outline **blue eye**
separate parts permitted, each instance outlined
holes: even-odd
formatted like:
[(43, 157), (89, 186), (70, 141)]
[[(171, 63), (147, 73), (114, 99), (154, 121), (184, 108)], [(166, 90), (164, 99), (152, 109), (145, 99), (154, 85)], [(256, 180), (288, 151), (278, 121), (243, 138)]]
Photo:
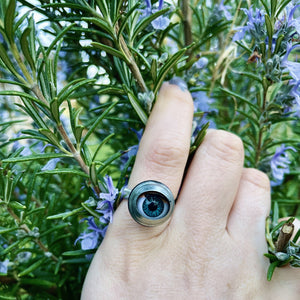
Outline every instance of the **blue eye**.
[(174, 198), (172, 193), (168, 187), (162, 183), (153, 180), (150, 180), (142, 182), (133, 188), (128, 197), (128, 208), (131, 215), (135, 221), (144, 226), (156, 226), (161, 224), (168, 220), (170, 217), (174, 208), (175, 202)]
[(154, 192), (147, 192), (139, 196), (137, 202), (137, 206), (142, 216), (146, 217), (155, 218), (161, 218), (165, 216), (168, 212), (170, 207), (168, 200), (162, 195), (160, 193)]

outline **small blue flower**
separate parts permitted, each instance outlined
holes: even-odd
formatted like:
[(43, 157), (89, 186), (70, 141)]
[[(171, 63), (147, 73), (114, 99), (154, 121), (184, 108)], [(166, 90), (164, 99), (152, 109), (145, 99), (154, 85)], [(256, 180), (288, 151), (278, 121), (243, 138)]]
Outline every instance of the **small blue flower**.
[(57, 164), (61, 159), (59, 158), (53, 158), (52, 160), (51, 158), (41, 170), (42, 171), (48, 171), (53, 170), (55, 169)]
[(293, 47), (292, 43), (288, 43), (287, 46), (286, 54), (284, 56), (281, 61), (281, 66), (287, 69), (289, 69), (288, 70), (290, 74), (293, 78), (295, 80), (298, 82), (300, 79), (300, 63), (296, 62), (292, 62), (288, 60), (288, 57), (292, 50), (296, 48), (296, 47), (300, 47), (300, 45), (294, 45)]
[(242, 8), (241, 10), (248, 16), (248, 20), (247, 25), (236, 28), (237, 32), (235, 33), (233, 37), (233, 41), (235, 41), (243, 39), (246, 32), (252, 32), (252, 33), (256, 32), (259, 28), (263, 27), (265, 23), (265, 19), (264, 14), (260, 9), (256, 8), (255, 13), (252, 7), (250, 7), (250, 10)]
[(218, 110), (214, 108), (211, 107), (211, 105), (216, 101), (213, 99), (208, 97), (206, 92), (204, 91), (197, 91), (199, 92), (194, 92), (193, 91), (192, 96), (194, 100), (194, 112), (207, 112), (205, 113), (212, 112), (218, 112)]
[(296, 9), (300, 7), (300, 4), (293, 6), (293, 4), (289, 3), (286, 8), (287, 8), (288, 17), (287, 24), (289, 26), (293, 26), (297, 32), (299, 35), (300, 33), (300, 17), (294, 18), (294, 14), (296, 10)]
[(279, 185), (283, 182), (284, 176), (285, 174), (289, 173), (289, 166), (291, 162), (289, 159), (288, 155), (287, 150), (291, 150), (296, 152), (296, 149), (292, 147), (286, 147), (283, 143), (281, 146), (276, 149), (275, 153), (270, 162), (272, 178), (271, 182), (271, 186), (275, 186)]
[[(149, 16), (154, 13), (161, 10), (163, 7), (164, 0), (159, 0), (158, 8), (152, 8), (151, 0), (145, 0), (146, 8), (140, 11), (142, 12), (141, 19), (142, 19)], [(152, 21), (151, 24), (154, 29), (159, 30), (163, 30), (167, 28), (169, 26), (170, 22), (169, 18), (168, 17), (160, 16), (159, 17)]]
[(0, 260), (0, 274), (5, 274), (5, 275), (7, 274), (9, 261), (10, 260), (6, 259), (2, 262)]
[(201, 57), (195, 64), (195, 65), (198, 69), (202, 69), (206, 67), (208, 63), (208, 59), (205, 57)]
[(136, 155), (139, 147), (139, 143), (142, 137), (143, 133), (143, 129), (141, 129), (138, 131), (134, 130), (136, 129), (130, 129), (135, 132), (138, 139), (138, 144), (132, 146), (127, 150), (124, 153), (121, 158), (122, 162), (122, 164), (121, 168), (125, 168), (124, 167), (127, 162), (131, 157)]
[(231, 20), (232, 18), (232, 17), (229, 11), (227, 10), (231, 8), (232, 7), (228, 5), (224, 5), (224, 0), (222, 0), (219, 6), (219, 8), (222, 12), (223, 10), (224, 15), (227, 20)]
[(100, 198), (104, 200), (99, 201), (97, 207), (96, 211), (102, 214), (102, 217), (101, 215), (100, 220), (103, 224), (104, 223), (112, 222), (113, 216), (114, 207), (114, 203), (119, 191), (114, 187), (112, 179), (110, 176), (106, 175), (104, 179), (108, 192), (106, 193), (100, 193)]
[[(94, 249), (98, 246), (99, 242), (99, 237), (104, 237), (107, 229), (107, 225), (103, 228), (102, 229), (97, 226), (94, 220), (94, 217), (91, 216), (82, 220), (81, 221), (81, 222), (86, 220), (88, 223), (88, 227), (86, 231), (79, 236), (76, 240), (74, 244), (75, 244), (79, 241), (80, 241), (82, 250), (87, 250)], [(87, 231), (90, 230), (90, 232)]]

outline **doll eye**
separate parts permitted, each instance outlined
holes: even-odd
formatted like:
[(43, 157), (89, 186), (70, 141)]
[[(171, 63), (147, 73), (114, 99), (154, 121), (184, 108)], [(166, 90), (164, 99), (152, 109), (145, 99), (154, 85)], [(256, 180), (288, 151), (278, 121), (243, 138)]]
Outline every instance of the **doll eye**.
[(168, 211), (169, 211), (170, 207), (169, 201), (161, 194), (157, 192), (146, 192), (142, 194), (141, 194), (137, 200), (137, 208), (140, 213), (143, 217), (154, 219), (158, 219), (162, 218), (167, 215)]

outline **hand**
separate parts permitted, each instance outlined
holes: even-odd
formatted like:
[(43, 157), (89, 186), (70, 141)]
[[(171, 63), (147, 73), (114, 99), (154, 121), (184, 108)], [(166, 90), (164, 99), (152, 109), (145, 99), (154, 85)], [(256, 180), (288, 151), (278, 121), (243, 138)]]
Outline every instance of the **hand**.
[[(275, 270), (272, 281), (268, 282), (266, 278), (269, 261), (262, 255), (268, 251), (265, 239), (265, 221), (270, 209), (270, 185), (267, 176), (258, 170), (243, 168), (243, 146), (239, 137), (224, 131), (208, 131), (205, 139), (197, 151), (185, 177), (177, 200), (174, 212), (169, 221), (157, 227), (144, 227), (136, 223), (128, 213), (127, 201), (123, 201), (117, 210), (103, 242), (95, 255), (86, 278), (81, 299), (223, 299), (299, 299), (300, 291), (300, 274), (299, 270), (288, 267)], [(175, 197), (178, 193), (189, 151), (193, 111), (193, 103), (190, 94), (175, 85), (165, 83), (161, 89), (142, 138), (136, 160), (129, 183), (130, 188), (145, 180), (156, 180), (168, 185)]]

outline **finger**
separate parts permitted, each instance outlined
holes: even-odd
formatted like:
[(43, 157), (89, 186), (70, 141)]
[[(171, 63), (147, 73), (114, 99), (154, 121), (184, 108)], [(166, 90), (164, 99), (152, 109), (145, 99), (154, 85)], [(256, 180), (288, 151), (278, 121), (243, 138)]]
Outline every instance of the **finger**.
[[(169, 187), (175, 198), (176, 198), (182, 179), (183, 174), (189, 151), (192, 125), (193, 111), (193, 104), (191, 96), (188, 92), (173, 84), (165, 83), (160, 90), (159, 94), (146, 126), (145, 131), (140, 143), (136, 159), (131, 175), (128, 188), (132, 188), (139, 183), (146, 180), (155, 180), (161, 182)], [(131, 228), (138, 228), (142, 227), (133, 221), (128, 212), (126, 200), (124, 201), (116, 212), (115, 223), (118, 222), (121, 227), (128, 226)]]
[(202, 144), (196, 152), (183, 184), (182, 190), (177, 205), (177, 211), (180, 215), (173, 219), (183, 220), (184, 223), (197, 228), (202, 228), (203, 224), (207, 229), (207, 224), (211, 224), (210, 229), (220, 231), (220, 227), (225, 230), (227, 221), (227, 218), (237, 192), (243, 167), (243, 145), (240, 138), (230, 133), (219, 130), (209, 130)]
[(265, 251), (266, 246), (265, 237), (265, 224), (266, 218), (269, 214), (270, 210), (270, 183), (266, 174), (254, 169), (244, 169), (241, 179), (239, 189), (228, 219), (227, 229), (231, 237), (237, 240), (242, 238), (257, 247), (261, 247), (261, 251)]

